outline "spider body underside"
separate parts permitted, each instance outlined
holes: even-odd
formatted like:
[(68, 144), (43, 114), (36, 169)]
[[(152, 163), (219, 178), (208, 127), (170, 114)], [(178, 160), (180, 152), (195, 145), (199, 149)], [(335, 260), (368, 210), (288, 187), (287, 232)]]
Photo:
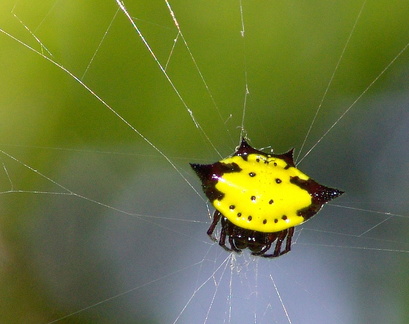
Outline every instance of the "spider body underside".
[[(208, 236), (214, 241), (218, 241), (213, 234), (217, 224), (218, 224), (221, 219), (221, 231), (219, 241), (219, 245), (229, 252), (233, 251), (239, 253), (244, 249), (247, 248), (251, 251), (252, 255), (268, 258), (273, 257), (277, 257), (291, 251), (291, 244), (294, 231), (294, 226), (279, 232), (266, 233), (240, 228), (232, 223), (217, 210), (215, 210), (212, 223), (207, 232)], [(264, 254), (270, 249), (272, 244), (277, 240), (273, 254)], [(228, 240), (230, 245), (230, 249), (226, 245), (226, 237)], [(284, 249), (282, 250), (283, 241), (286, 240)]]

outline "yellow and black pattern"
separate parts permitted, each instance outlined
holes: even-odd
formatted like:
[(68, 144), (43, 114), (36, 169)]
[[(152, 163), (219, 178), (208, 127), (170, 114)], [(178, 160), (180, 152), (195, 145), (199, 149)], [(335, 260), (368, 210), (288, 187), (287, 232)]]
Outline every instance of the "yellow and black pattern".
[[(244, 138), (239, 148), (232, 156), (212, 164), (190, 164), (201, 180), (203, 189), (206, 195), (216, 209), (214, 222), (209, 230), (211, 235), (219, 218), (222, 217), (222, 227), (225, 223), (225, 230), (222, 234), (227, 235), (231, 245), (237, 239), (242, 240), (244, 236), (249, 242), (256, 237), (261, 237), (262, 242), (258, 246), (265, 247), (269, 240), (266, 236), (268, 234), (282, 232), (301, 224), (317, 213), (325, 203), (341, 195), (342, 191), (326, 187), (319, 184), (295, 167), (293, 160), (293, 150), (283, 154), (271, 154), (253, 149)], [(244, 230), (240, 234), (239, 229)]]

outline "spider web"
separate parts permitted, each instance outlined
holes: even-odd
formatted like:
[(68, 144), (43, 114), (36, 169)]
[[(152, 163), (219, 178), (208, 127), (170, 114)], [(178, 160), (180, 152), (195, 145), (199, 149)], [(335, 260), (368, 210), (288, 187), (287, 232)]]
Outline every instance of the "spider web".
[[(0, 183), (2, 285), (3, 314), (11, 321), (29, 319), (41, 323), (83, 322), (214, 323), (307, 323), (344, 322), (398, 323), (407, 320), (407, 289), (405, 269), (408, 263), (408, 181), (407, 88), (409, 29), (407, 18), (409, 7), (404, 1), (308, 3), (194, 2), (142, 2), (13, 1), (4, 3), (0, 22), (2, 51), (2, 131)], [(232, 153), (244, 133), (255, 146), (282, 152), (295, 145), (301, 169), (322, 183), (345, 190), (347, 194), (322, 210), (317, 216), (296, 231), (292, 253), (274, 260), (253, 258), (247, 253), (229, 255), (205, 236), (212, 212), (187, 162), (213, 162)]]

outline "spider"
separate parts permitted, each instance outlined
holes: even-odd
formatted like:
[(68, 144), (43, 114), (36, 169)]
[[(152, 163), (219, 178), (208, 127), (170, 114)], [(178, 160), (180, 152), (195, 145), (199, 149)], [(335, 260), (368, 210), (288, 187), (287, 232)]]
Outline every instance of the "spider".
[[(233, 155), (220, 161), (210, 164), (190, 164), (202, 182), (203, 191), (215, 208), (213, 219), (207, 233), (212, 240), (217, 241), (213, 234), (220, 221), (221, 225), (219, 245), (228, 251), (240, 252), (247, 247), (252, 254), (264, 257), (277, 257), (290, 251), (295, 226), (302, 224), (313, 216), (329, 201), (343, 194), (340, 190), (327, 187), (319, 184), (296, 168), (293, 159), (293, 149), (283, 154), (276, 154), (266, 153), (255, 149), (248, 144), (244, 137), (241, 144)], [(275, 246), (272, 253), (267, 253), (270, 249), (275, 241)], [(228, 239), (230, 247), (225, 246)]]

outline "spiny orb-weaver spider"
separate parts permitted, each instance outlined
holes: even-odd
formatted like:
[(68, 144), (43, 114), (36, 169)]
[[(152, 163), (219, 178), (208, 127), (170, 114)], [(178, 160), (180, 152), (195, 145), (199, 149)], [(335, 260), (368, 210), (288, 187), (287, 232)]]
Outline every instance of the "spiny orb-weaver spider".
[[(190, 164), (202, 182), (202, 188), (215, 209), (212, 222), (207, 232), (212, 240), (217, 241), (213, 234), (217, 225), (221, 219), (221, 232), (218, 244), (228, 251), (241, 252), (242, 249), (249, 248), (253, 255), (265, 257), (277, 257), (290, 251), (294, 227), (303, 223), (313, 216), (329, 201), (343, 194), (340, 190), (327, 187), (319, 184), (296, 168), (293, 159), (293, 149), (283, 154), (276, 154), (266, 153), (255, 149), (248, 144), (244, 137), (240, 146), (232, 156), (211, 164)], [(275, 248), (271, 255), (266, 253), (276, 240)], [(226, 245), (226, 237), (229, 241), (230, 249)], [(284, 239), (286, 240), (284, 250), (282, 247)]]

